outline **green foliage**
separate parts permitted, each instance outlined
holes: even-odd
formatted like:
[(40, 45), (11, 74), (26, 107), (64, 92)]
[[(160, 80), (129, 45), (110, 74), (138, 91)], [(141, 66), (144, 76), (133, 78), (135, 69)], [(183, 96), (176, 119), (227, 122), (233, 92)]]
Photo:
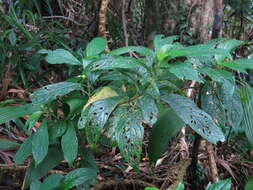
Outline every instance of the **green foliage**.
[(106, 47), (106, 43), (107, 43), (105, 39), (101, 38), (95, 38), (87, 45), (86, 50), (86, 56), (89, 57), (96, 56), (103, 52), (104, 51)]
[(158, 119), (156, 123), (152, 126), (149, 142), (149, 149), (148, 153), (149, 153), (150, 162), (155, 163), (159, 156), (163, 153), (168, 142), (175, 134), (177, 132), (183, 127), (184, 123), (176, 114), (171, 108), (167, 110), (158, 118)]
[(84, 184), (95, 178), (97, 174), (96, 173), (94, 170), (87, 168), (79, 168), (77, 169), (76, 169), (66, 175), (63, 180), (63, 184), (61, 185), (61, 189), (64, 190), (68, 190), (72, 188), (73, 187)]
[(143, 190), (160, 190), (158, 188), (152, 187), (147, 187)]
[(206, 190), (231, 190), (232, 184), (231, 179), (224, 179), (226, 180), (221, 180), (216, 182), (212, 184), (209, 183), (207, 187), (206, 186)]
[(20, 147), (20, 144), (17, 143), (9, 140), (0, 140), (0, 149), (5, 149), (16, 148)]
[[(81, 74), (67, 81), (45, 86), (37, 90), (31, 95), (32, 103), (18, 107), (19, 113), (7, 117), (4, 112), (9, 109), (9, 114), (13, 111), (12, 107), (0, 108), (0, 121), (3, 123), (27, 114), (33, 114), (27, 124), (31, 135), (21, 146), (14, 159), (16, 163), (21, 163), (32, 153), (33, 161), (28, 170), (26, 185), (39, 186), (48, 186), (51, 180), (55, 178), (54, 183), (50, 183), (54, 188), (60, 186), (61, 189), (69, 189), (76, 186), (84, 185), (89, 186), (95, 179), (97, 168), (94, 163), (94, 158), (90, 155), (90, 151), (82, 150), (84, 146), (91, 147), (95, 152), (98, 144), (102, 142), (103, 138), (110, 142), (109, 144), (117, 146), (125, 160), (137, 170), (141, 158), (142, 148), (142, 143), (144, 136), (144, 126), (152, 127), (149, 145), (149, 156), (152, 163), (163, 153), (166, 144), (183, 125), (190, 127), (204, 138), (213, 143), (226, 140), (220, 127), (227, 124), (236, 128), (240, 125), (242, 118), (241, 112), (242, 106), (237, 91), (237, 86), (231, 70), (232, 66), (227, 66), (232, 62), (237, 65), (236, 70), (241, 71), (251, 68), (248, 60), (232, 60), (231, 51), (241, 44), (240, 41), (222, 40), (199, 45), (190, 46), (186, 47), (175, 41), (177, 37), (164, 37), (160, 35), (155, 37), (154, 44), (154, 50), (138, 46), (123, 47), (108, 53), (103, 52), (106, 46), (105, 40), (101, 38), (94, 38), (81, 53), (76, 53), (61, 49), (51, 50), (41, 50), (40, 53), (47, 54), (45, 60), (50, 64), (68, 64), (79, 68)], [(65, 176), (51, 176), (42, 183), (36, 182), (63, 159), (75, 167), (75, 160), (78, 154), (81, 155), (83, 168), (76, 169)], [(189, 80), (193, 80), (203, 83), (204, 87), (201, 92), (203, 96), (197, 105), (191, 100), (183, 95), (182, 86)], [(43, 120), (40, 128), (35, 132), (30, 131), (36, 121)], [(39, 109), (35, 109), (29, 112), (22, 109), (39, 104)], [(210, 96), (206, 96), (210, 90), (216, 92)], [(59, 108), (63, 110), (62, 114), (57, 113)], [(217, 123), (211, 117), (217, 117)], [(215, 104), (208, 104), (211, 100)], [(12, 43), (16, 42), (13, 36)], [(218, 117), (216, 112), (221, 113)]]
[(77, 156), (78, 146), (78, 140), (77, 138), (75, 129), (72, 123), (71, 123), (67, 126), (67, 129), (66, 133), (62, 136), (61, 143), (62, 148), (64, 155), (64, 159), (70, 164), (72, 164), (73, 163)]
[(173, 190), (184, 190), (184, 184), (181, 180), (179, 183)]
[(50, 102), (58, 97), (63, 96), (75, 90), (81, 90), (81, 86), (79, 83), (65, 82), (62, 82), (54, 84), (45, 86), (35, 91), (31, 96), (33, 104), (45, 104)]
[(253, 144), (253, 103), (253, 88), (247, 85), (246, 86), (239, 89), (239, 92), (241, 100), (243, 107), (243, 120), (242, 125), (243, 129), (245, 132), (248, 139), (252, 146)]
[(165, 102), (169, 104), (178, 116), (179, 117), (183, 120), (185, 124), (189, 125), (192, 129), (204, 138), (213, 143), (217, 143), (219, 141), (225, 141), (225, 138), (220, 128), (217, 127), (215, 123), (212, 119), (210, 115), (209, 115), (205, 112), (197, 107), (190, 99), (174, 94), (167, 94), (169, 95), (164, 95), (162, 98)]
[(249, 190), (253, 189), (253, 179), (251, 176), (247, 181), (246, 185), (245, 186), (245, 190)]
[(31, 114), (40, 110), (40, 106), (38, 106), (31, 104), (25, 104), (27, 105), (17, 106), (19, 107), (13, 106), (8, 106), (0, 108), (0, 124), (5, 123), (13, 119), (14, 119), (18, 118), (22, 116)]
[(47, 125), (45, 121), (43, 121), (37, 132), (33, 135), (32, 142), (32, 149), (33, 157), (35, 161), (35, 164), (36, 166), (41, 163), (46, 156), (48, 152), (48, 148), (49, 142), (48, 132)]

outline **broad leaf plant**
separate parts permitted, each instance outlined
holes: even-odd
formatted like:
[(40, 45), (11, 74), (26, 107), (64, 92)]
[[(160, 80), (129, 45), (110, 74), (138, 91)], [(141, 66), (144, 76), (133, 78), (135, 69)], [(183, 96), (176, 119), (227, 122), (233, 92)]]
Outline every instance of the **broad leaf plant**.
[[(237, 80), (233, 72), (247, 73), (247, 69), (253, 69), (253, 59), (233, 59), (233, 50), (244, 43), (242, 41), (225, 39), (212, 40), (205, 44), (190, 46), (185, 46), (177, 42), (177, 36), (166, 37), (158, 35), (154, 38), (153, 50), (142, 46), (131, 46), (119, 48), (109, 52), (105, 52), (106, 42), (101, 38), (94, 38), (83, 51), (71, 52), (63, 49), (49, 50), (41, 49), (39, 53), (43, 59), (50, 64), (67, 64), (71, 67), (79, 67), (80, 74), (65, 81), (54, 84), (50, 84), (34, 91), (31, 95), (31, 102), (17, 107), (7, 105), (0, 108), (0, 124), (6, 123), (11, 120), (17, 123), (21, 121), (20, 116), (29, 115), (29, 119), (21, 127), (29, 137), (21, 145), (13, 142), (1, 142), (8, 147), (20, 147), (14, 158), (15, 163), (22, 164), (31, 154), (33, 159), (29, 166), (24, 186), (29, 186), (33, 189), (70, 189), (74, 186), (88, 188), (90, 184), (94, 184), (98, 169), (95, 163), (93, 154), (102, 146), (117, 147), (124, 158), (133, 168), (137, 169), (142, 155), (142, 143), (144, 135), (144, 129), (150, 129), (149, 150), (149, 159), (153, 163), (159, 158), (170, 138), (184, 126), (189, 127), (209, 142), (214, 143), (225, 141), (228, 129), (238, 130), (242, 125), (244, 110), (241, 101), (242, 93), (239, 93), (239, 88)], [(78, 167), (66, 175), (54, 174), (47, 177), (43, 183), (38, 180), (64, 160), (71, 166)], [(197, 96), (197, 103), (185, 96), (185, 91), (190, 81), (197, 81), (201, 87)], [(34, 127), (36, 122), (41, 123), (39, 128)], [(75, 162), (79, 156), (82, 161)]]

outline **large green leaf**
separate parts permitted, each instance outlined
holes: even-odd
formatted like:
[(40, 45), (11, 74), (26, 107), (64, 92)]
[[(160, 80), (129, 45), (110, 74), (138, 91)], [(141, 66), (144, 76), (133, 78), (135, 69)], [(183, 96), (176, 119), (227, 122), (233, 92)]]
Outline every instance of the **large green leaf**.
[(92, 40), (92, 41), (88, 43), (88, 44), (86, 48), (86, 56), (94, 56), (98, 55), (105, 50), (106, 46), (106, 40), (104, 38), (98, 37), (93, 39)]
[(46, 121), (43, 121), (38, 130), (34, 135), (32, 141), (32, 149), (33, 157), (35, 161), (36, 166), (42, 162), (42, 161), (46, 156), (48, 152), (49, 139), (47, 125)]
[(140, 97), (137, 102), (138, 107), (141, 109), (144, 122), (149, 124), (152, 125), (157, 121), (158, 111), (158, 109), (155, 100), (149, 95), (145, 95), (141, 97)]
[(144, 131), (143, 127), (142, 126), (142, 114), (140, 110), (126, 106), (122, 106), (118, 108), (114, 114), (113, 128), (115, 129), (115, 139), (122, 155), (133, 167), (137, 168), (140, 160), (142, 149), (142, 142)]
[[(228, 51), (231, 52), (236, 48), (244, 43), (243, 41), (232, 39), (228, 39), (230, 40), (223, 40), (219, 42), (218, 43), (217, 48), (223, 49)], [(225, 55), (218, 55), (214, 57), (217, 59), (215, 60), (219, 61), (223, 61), (226, 57)]]
[(238, 59), (236, 60), (224, 62), (226, 61), (223, 62), (220, 62), (220, 65), (224, 66), (233, 70), (234, 70), (238, 71), (242, 73), (246, 73), (247, 74), (246, 68), (247, 69), (253, 69), (253, 59)]
[(0, 124), (4, 123), (9, 121), (20, 117), (25, 115), (29, 115), (35, 112), (40, 110), (40, 106), (31, 104), (24, 104), (26, 105), (18, 106), (19, 107), (13, 106), (8, 106), (0, 108)]
[(62, 149), (64, 154), (64, 159), (71, 165), (73, 163), (77, 156), (78, 148), (78, 141), (75, 129), (72, 123), (70, 123), (66, 132), (62, 137), (61, 142)]
[(224, 127), (226, 124), (226, 116), (225, 109), (223, 105), (223, 102), (218, 98), (217, 91), (217, 84), (215, 83), (210, 83), (212, 84), (206, 83), (201, 90), (201, 108), (206, 112), (211, 115), (211, 116), (219, 125)]
[(40, 190), (40, 188), (42, 184), (39, 180), (36, 180), (32, 182), (30, 186), (30, 190)]
[(67, 118), (70, 118), (80, 114), (83, 107), (87, 100), (85, 97), (78, 97), (80, 98), (75, 97), (71, 97), (69, 98), (65, 100), (64, 99), (63, 109), (67, 110), (66, 111), (66, 114)]
[(161, 34), (160, 35), (156, 35), (154, 38), (154, 42), (153, 42), (155, 50), (156, 51), (158, 51), (161, 47), (165, 45), (169, 45), (173, 43), (174, 41), (178, 39), (178, 36), (163, 37), (165, 36)]
[(253, 177), (250, 177), (247, 181), (245, 186), (245, 190), (252, 190), (253, 188)]
[(48, 153), (44, 160), (36, 167), (34, 162), (31, 163), (27, 171), (27, 173), (25, 181), (25, 185), (26, 187), (30, 184), (35, 180), (39, 179), (47, 174), (48, 172), (49, 171), (58, 165), (63, 159), (63, 155), (61, 151), (59, 149), (55, 148), (49, 148)]
[(232, 62), (221, 62), (220, 65), (224, 66), (233, 70), (238, 71), (242, 73), (248, 74), (245, 67), (236, 63), (231, 61)]
[(22, 164), (27, 157), (32, 153), (32, 141), (33, 135), (29, 137), (25, 140), (25, 141), (21, 146), (15, 155), (14, 160), (15, 163), (18, 164)]
[(217, 143), (218, 141), (222, 141), (226, 140), (221, 130), (215, 123), (212, 119), (210, 115), (209, 115), (205, 112), (201, 110), (188, 98), (174, 94), (168, 94), (163, 96), (162, 97), (162, 98), (165, 102), (169, 104), (178, 116), (179, 117), (188, 125), (195, 131), (204, 138), (213, 143)]
[(53, 174), (49, 176), (44, 180), (44, 181), (42, 185), (41, 185), (39, 190), (54, 190), (58, 187), (60, 186), (61, 181), (63, 178), (64, 177), (60, 174)]
[(0, 140), (0, 149), (5, 149), (16, 148), (20, 147), (20, 144), (16, 143), (15, 141), (7, 140)]
[(99, 170), (97, 165), (96, 162), (94, 154), (94, 152), (88, 148), (86, 148), (80, 147), (79, 151), (81, 159), (81, 163), (80, 161), (81, 167), (85, 168), (89, 168), (93, 169), (98, 172)]
[(243, 41), (234, 39), (230, 39), (223, 41), (217, 43), (219, 43), (217, 47), (223, 49), (228, 50), (230, 52), (234, 50), (238, 47), (244, 43)]
[(204, 67), (199, 70), (199, 72), (200, 72), (204, 74), (209, 76), (213, 81), (218, 82), (223, 82), (225, 79), (231, 81), (233, 78), (233, 74), (231, 72), (224, 70), (218, 69), (220, 70), (216, 69), (213, 69), (208, 67)]
[(131, 52), (136, 52), (142, 56), (154, 56), (154, 52), (148, 48), (141, 46), (126, 46), (128, 47), (124, 47), (113, 50), (107, 54), (112, 55), (120, 55), (125, 54)]
[(247, 137), (250, 143), (253, 145), (253, 91), (252, 87), (248, 86), (247, 86), (240, 88), (239, 91), (240, 96), (243, 110), (243, 122), (244, 126), (243, 126)]
[(232, 97), (229, 97), (227, 93), (222, 93), (218, 90), (219, 84), (215, 83), (208, 83), (202, 88), (201, 95), (201, 105), (202, 109), (212, 116), (212, 117), (219, 125), (223, 127), (228, 126), (232, 126), (236, 131), (238, 128), (242, 120), (243, 114), (242, 107), (238, 93), (235, 91), (232, 95)]
[(221, 180), (212, 184), (208, 184), (208, 187), (207, 185), (206, 190), (231, 190), (232, 184), (231, 179), (224, 179), (226, 180)]
[(57, 83), (45, 86), (37, 90), (31, 95), (32, 101), (35, 104), (44, 104), (48, 103), (53, 100), (60, 96), (63, 96), (75, 90), (81, 90), (82, 88), (81, 84), (77, 83), (67, 82), (59, 82), (61, 83)]
[(224, 55), (229, 56), (229, 52), (223, 49), (211, 49), (210, 46), (209, 46), (205, 44), (199, 44), (201, 45), (197, 45), (185, 47), (173, 49), (173, 48), (168, 50), (167, 55), (167, 57), (174, 58), (184, 56), (188, 57), (189, 56), (191, 57), (196, 56), (200, 56), (217, 55)]
[(63, 184), (61, 188), (63, 190), (68, 190), (72, 188), (73, 187), (84, 184), (91, 180), (95, 178), (97, 174), (95, 170), (88, 168), (78, 168), (69, 173), (64, 177)]
[(183, 181), (180, 181), (178, 184), (173, 190), (184, 190), (185, 188), (184, 189), (184, 185)]
[(45, 59), (46, 59), (47, 62), (51, 64), (62, 64), (64, 63), (72, 65), (81, 65), (83, 64), (68, 51), (63, 49), (49, 50), (42, 49), (37, 53), (44, 54), (48, 54)]
[(161, 155), (164, 151), (169, 140), (174, 136), (176, 132), (180, 130), (184, 123), (176, 114), (170, 107), (169, 109), (164, 112), (158, 119), (156, 123), (153, 126), (151, 130), (149, 144), (148, 148), (148, 152), (150, 160), (150, 162), (155, 163), (156, 161)]
[(135, 58), (130, 57), (116, 56), (107, 56), (99, 59), (92, 63), (91, 64), (92, 70), (94, 71), (98, 70), (102, 70), (119, 69), (131, 69), (136, 68), (141, 66), (141, 62), (140, 62)]
[(169, 71), (174, 74), (180, 79), (185, 80), (194, 80), (199, 82), (203, 82), (204, 81), (200, 78), (198, 73), (196, 69), (194, 69), (191, 63), (187, 62), (182, 62), (184, 63), (174, 63), (170, 65), (169, 64), (170, 68)]
[(79, 128), (85, 128), (87, 139), (89, 143), (94, 143), (95, 145), (98, 141), (103, 131), (103, 129), (108, 119), (113, 111), (116, 107), (120, 100), (120, 96), (115, 96), (115, 97), (99, 100), (94, 102), (88, 107), (83, 109), (79, 123)]
[(55, 141), (58, 137), (60, 137), (65, 133), (68, 126), (68, 125), (67, 121), (61, 120), (59, 121), (58, 121), (54, 123), (52, 123), (52, 126), (48, 129), (49, 131), (49, 135), (50, 143)]

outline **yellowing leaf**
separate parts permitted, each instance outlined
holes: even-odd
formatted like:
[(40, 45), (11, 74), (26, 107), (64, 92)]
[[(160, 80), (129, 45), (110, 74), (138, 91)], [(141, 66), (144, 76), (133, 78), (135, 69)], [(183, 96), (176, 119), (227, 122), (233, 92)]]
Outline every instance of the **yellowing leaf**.
[(91, 104), (96, 101), (99, 100), (105, 99), (113, 97), (118, 96), (117, 92), (112, 89), (109, 87), (103, 87), (100, 91), (96, 92), (93, 96), (90, 97), (88, 101), (84, 107), (85, 108), (86, 108)]

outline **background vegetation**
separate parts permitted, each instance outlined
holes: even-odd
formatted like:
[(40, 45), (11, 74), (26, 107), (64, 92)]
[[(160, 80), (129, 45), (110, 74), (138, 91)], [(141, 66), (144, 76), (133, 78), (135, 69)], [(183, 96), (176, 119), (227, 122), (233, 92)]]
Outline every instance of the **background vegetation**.
[(0, 189), (67, 189), (157, 189), (244, 189), (249, 190), (253, 189), (253, 162), (252, 158), (253, 120), (252, 100), (253, 68), (253, 0), (111, 0), (29, 0), (0, 0), (0, 98)]

